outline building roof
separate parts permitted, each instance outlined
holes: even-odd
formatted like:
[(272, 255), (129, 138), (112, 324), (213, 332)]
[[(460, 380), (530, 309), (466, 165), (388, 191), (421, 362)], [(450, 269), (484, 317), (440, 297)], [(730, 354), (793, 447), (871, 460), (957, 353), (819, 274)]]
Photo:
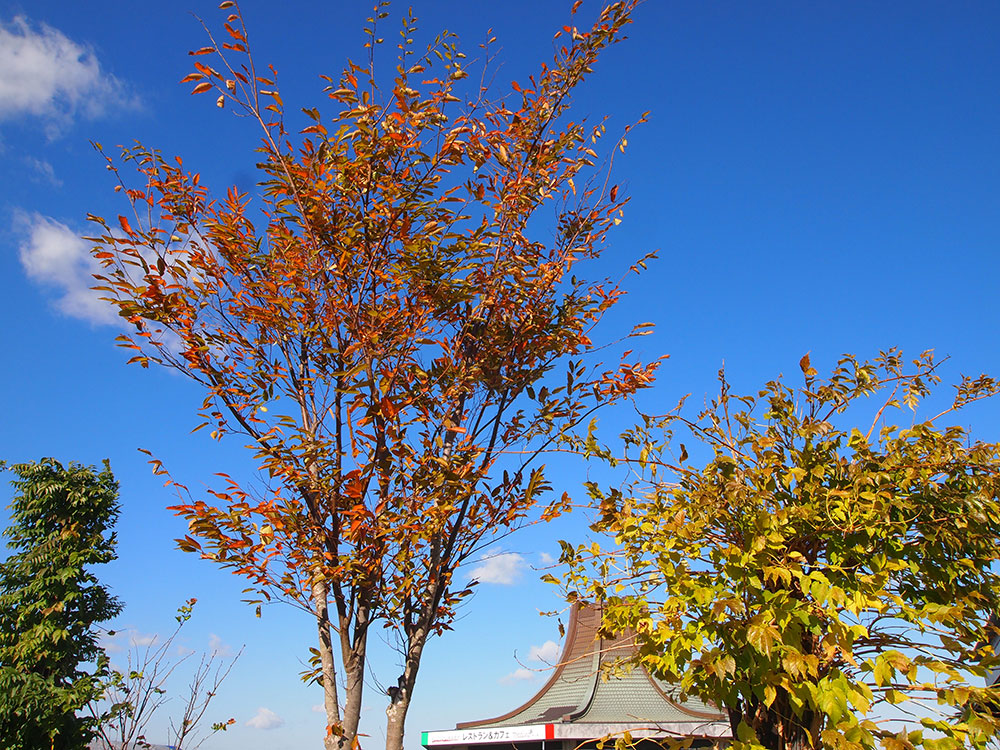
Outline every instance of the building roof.
[(564, 650), (548, 681), (535, 696), (518, 708), (495, 718), (458, 723), (454, 732), (427, 732), (424, 745), (465, 744), (495, 741), (509, 736), (523, 740), (538, 734), (540, 739), (592, 739), (629, 730), (635, 736), (665, 736), (720, 737), (729, 735), (729, 720), (716, 709), (695, 699), (680, 702), (674, 688), (651, 677), (642, 667), (624, 664), (612, 668), (634, 653), (634, 635), (624, 634), (611, 640), (600, 637), (601, 612), (600, 607), (575, 605), (571, 612)]

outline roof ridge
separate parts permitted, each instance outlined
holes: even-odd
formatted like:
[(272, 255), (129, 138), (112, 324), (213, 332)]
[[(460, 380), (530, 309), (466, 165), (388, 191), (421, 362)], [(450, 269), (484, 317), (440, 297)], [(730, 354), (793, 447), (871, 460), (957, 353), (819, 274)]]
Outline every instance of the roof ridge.
[[(717, 721), (725, 717), (708, 707), (708, 712), (684, 706), (664, 689), (641, 663), (630, 659), (638, 653), (635, 631), (626, 631), (609, 638), (601, 634), (603, 609), (599, 603), (591, 604), (577, 602), (572, 606), (562, 653), (549, 679), (533, 697), (513, 710), (493, 718), (457, 723), (456, 730), (555, 724), (625, 723), (637, 720), (654, 724), (690, 721), (694, 719)], [(620, 673), (609, 677), (602, 673), (604, 665), (623, 661)]]
[[(572, 606), (566, 632), (566, 640), (559, 658), (550, 677), (537, 693), (525, 703), (509, 712), (493, 718), (457, 723), (455, 729), (465, 729), (505, 722), (527, 711), (555, 687), (568, 667), (579, 663), (589, 656), (593, 657), (593, 647), (587, 648), (580, 654), (574, 656), (574, 652), (578, 650), (578, 644), (582, 642), (583, 629), (580, 624), (582, 610), (589, 613), (593, 608), (582, 606), (579, 602)], [(587, 701), (591, 700), (597, 680), (593, 680), (589, 690), (590, 696)]]

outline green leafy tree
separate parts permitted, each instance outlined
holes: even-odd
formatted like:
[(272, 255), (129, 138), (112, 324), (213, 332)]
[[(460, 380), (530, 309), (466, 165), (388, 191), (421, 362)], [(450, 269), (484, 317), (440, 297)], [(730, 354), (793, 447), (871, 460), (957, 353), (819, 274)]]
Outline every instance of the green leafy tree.
[[(637, 479), (615, 490), (590, 489), (602, 512), (593, 529), (614, 537), (613, 548), (563, 546), (569, 584), (577, 594), (606, 600), (604, 627), (616, 632), (629, 627), (637, 633), (640, 661), (656, 674), (728, 712), (737, 748), (947, 749), (985, 746), (998, 732), (995, 690), (981, 681), (998, 662), (989, 641), (997, 633), (991, 616), (1000, 604), (1000, 445), (972, 441), (964, 428), (943, 424), (972, 402), (994, 395), (999, 387), (991, 378), (963, 379), (940, 414), (919, 419), (940, 376), (929, 352), (907, 366), (895, 349), (868, 363), (845, 356), (826, 380), (818, 378), (806, 355), (801, 362), (805, 385), (794, 390), (776, 379), (754, 397), (732, 396), (721, 372), (722, 392), (694, 421), (681, 416), (681, 407), (665, 417), (648, 417), (625, 437), (627, 463)], [(673, 442), (677, 430), (691, 433), (708, 462), (692, 463), (685, 444)], [(608, 450), (590, 439), (585, 450), (615, 462)]]
[(95, 625), (117, 615), (122, 607), (97, 580), (90, 567), (115, 560), (115, 535), (111, 529), (118, 514), (118, 486), (106, 462), (103, 471), (74, 464), (65, 467), (51, 458), (36, 463), (16, 464), (9, 468), (18, 478), (12, 482), (17, 492), (11, 504), (12, 524), (4, 533), (12, 553), (0, 566), (0, 737), (6, 750), (28, 750), (85, 748), (94, 735), (98, 719), (76, 714), (102, 692), (102, 666), (88, 673), (83, 665), (106, 663)]

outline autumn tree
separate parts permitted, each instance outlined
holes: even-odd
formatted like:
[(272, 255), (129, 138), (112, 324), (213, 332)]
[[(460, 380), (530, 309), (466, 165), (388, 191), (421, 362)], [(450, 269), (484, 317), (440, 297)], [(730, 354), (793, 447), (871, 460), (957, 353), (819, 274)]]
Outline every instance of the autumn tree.
[[(287, 121), (275, 70), (255, 65), (239, 7), (226, 1), (225, 39), (193, 52), (195, 71), (183, 80), (260, 127), (260, 194), (212, 194), (197, 173), (142, 146), (107, 160), (131, 209), (111, 225), (98, 217), (95, 256), (104, 264), (100, 287), (132, 328), (121, 344), (137, 351), (132, 362), (172, 367), (204, 387), (201, 421), (214, 438), (242, 435), (269, 481), (263, 489), (229, 478), (206, 498), (185, 495), (176, 510), (191, 526), (181, 545), (247, 578), (257, 600), (279, 598), (306, 608), (317, 621), (314, 679), (324, 688), (328, 748), (356, 743), (368, 638), (375, 623), (390, 629), (400, 648), (401, 672), (388, 690), (387, 747), (399, 750), (425, 642), (451, 627), (457, 606), (470, 590), (454, 578), (456, 568), (518, 525), (561, 512), (565, 498), (536, 508), (549, 488), (539, 457), (602, 408), (649, 384), (656, 365), (623, 355), (604, 365), (594, 357), (593, 328), (622, 295), (619, 281), (587, 281), (577, 273), (604, 250), (609, 229), (621, 220), (627, 197), (609, 179), (611, 158), (597, 155), (607, 131), (603, 121), (586, 124), (569, 116), (573, 91), (629, 23), (636, 0), (608, 4), (588, 29), (568, 25), (556, 34), (555, 59), (507, 93), (490, 92), (495, 39), (484, 45), (476, 68), (446, 31), (420, 49), (413, 14), (403, 17), (395, 65), (383, 75), (377, 26), (388, 14), (382, 2), (366, 26), (365, 63), (352, 62), (325, 88), (333, 112), (304, 108), (307, 125), (297, 132)], [(613, 140), (611, 154), (626, 147), (624, 134)], [(337, 670), (343, 670), (345, 696), (338, 696)]]
[(98, 624), (116, 616), (122, 607), (96, 579), (91, 567), (116, 559), (113, 526), (119, 510), (117, 484), (107, 464), (102, 471), (74, 464), (65, 467), (51, 458), (36, 463), (16, 464), (8, 467), (17, 477), (12, 483), (17, 492), (10, 505), (12, 522), (3, 534), (12, 553), (0, 566), (0, 737), (8, 750), (83, 750), (95, 734), (98, 720), (78, 713), (102, 692), (105, 675), (97, 665), (104, 655), (98, 643)]
[[(999, 385), (989, 378), (962, 379), (951, 401), (930, 417), (938, 368), (928, 353), (908, 365), (895, 350), (866, 363), (846, 356), (824, 380), (803, 357), (804, 385), (794, 389), (776, 379), (754, 396), (734, 396), (723, 378), (720, 396), (693, 420), (678, 410), (664, 417), (649, 417), (625, 436), (626, 462), (637, 478), (618, 489), (589, 488), (601, 512), (594, 529), (613, 538), (611, 546), (564, 546), (563, 560), (571, 565), (567, 584), (580, 596), (604, 599), (605, 627), (616, 632), (628, 627), (637, 634), (641, 662), (653, 673), (729, 712), (736, 748), (934, 749), (980, 748), (998, 735), (997, 695), (981, 681), (999, 663), (990, 643), (997, 635), (994, 616), (1000, 603), (1000, 445), (972, 441), (965, 428), (953, 425), (971, 403), (997, 393)], [(590, 439), (588, 453), (611, 459), (613, 454)]]

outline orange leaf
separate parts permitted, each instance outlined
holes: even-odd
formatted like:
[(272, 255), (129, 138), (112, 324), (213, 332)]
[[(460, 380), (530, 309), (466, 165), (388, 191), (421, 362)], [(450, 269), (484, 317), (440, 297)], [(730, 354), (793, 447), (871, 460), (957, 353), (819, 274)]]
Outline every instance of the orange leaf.
[(235, 30), (229, 23), (225, 23), (224, 27), (230, 35), (233, 38), (240, 42), (246, 41), (242, 32)]
[(120, 214), (119, 218), (119, 222), (124, 232), (128, 235), (133, 235), (134, 233), (126, 217)]
[(209, 90), (213, 87), (212, 83), (208, 81), (205, 81), (195, 86), (191, 93), (194, 94), (202, 93)]

